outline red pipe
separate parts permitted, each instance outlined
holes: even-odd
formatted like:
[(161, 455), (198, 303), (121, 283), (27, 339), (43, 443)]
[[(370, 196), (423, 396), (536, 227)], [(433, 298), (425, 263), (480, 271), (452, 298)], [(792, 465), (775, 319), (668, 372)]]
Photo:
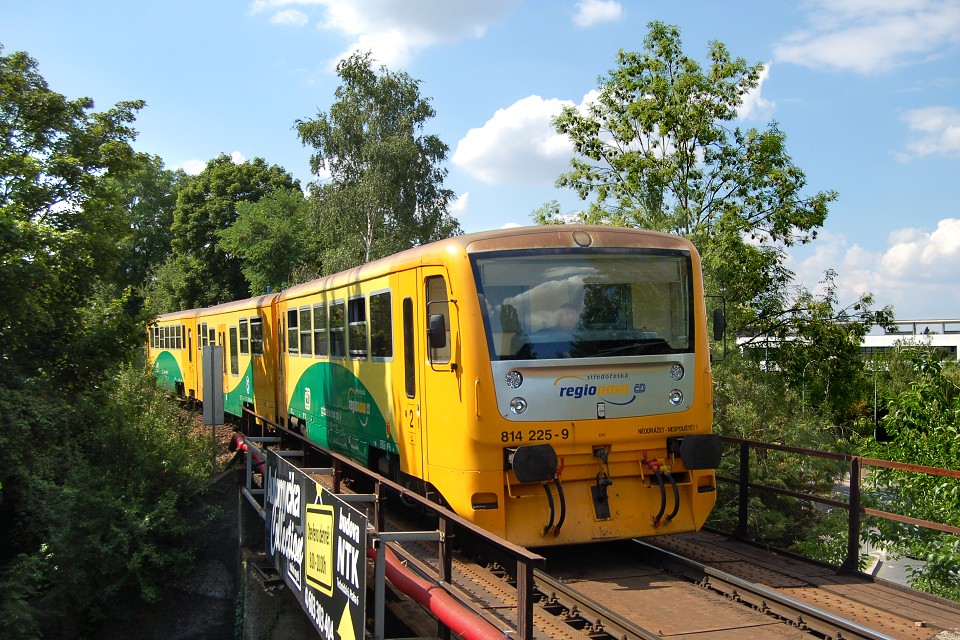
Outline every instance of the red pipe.
[[(231, 452), (240, 451), (246, 454), (248, 451), (248, 446), (245, 442), (244, 435), (240, 432), (234, 432), (229, 443), (229, 449)], [(255, 451), (249, 451), (252, 456), (253, 464), (258, 474), (265, 475), (264, 468), (264, 462), (261, 456)]]
[[(385, 556), (386, 562), (386, 577), (398, 589), (427, 609), (453, 632), (466, 640), (504, 640), (505, 633), (463, 605), (441, 587), (414, 574), (404, 566), (393, 552), (387, 547)], [(368, 547), (367, 556), (376, 560), (376, 550)]]

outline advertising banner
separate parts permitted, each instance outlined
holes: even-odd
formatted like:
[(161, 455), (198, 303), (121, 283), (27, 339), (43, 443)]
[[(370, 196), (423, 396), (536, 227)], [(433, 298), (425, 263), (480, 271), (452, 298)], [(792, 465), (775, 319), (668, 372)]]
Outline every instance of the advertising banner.
[(274, 452), (268, 450), (266, 485), (266, 549), (275, 567), (325, 640), (363, 640), (366, 584), (365, 558), (367, 525), (366, 517)]

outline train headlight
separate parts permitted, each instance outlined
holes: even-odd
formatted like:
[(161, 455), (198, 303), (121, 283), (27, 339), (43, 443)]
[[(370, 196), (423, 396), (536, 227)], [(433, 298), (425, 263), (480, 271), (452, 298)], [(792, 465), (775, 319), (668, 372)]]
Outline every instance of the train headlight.
[(670, 372), (670, 377), (675, 381), (681, 381), (685, 374), (685, 371), (682, 365), (678, 363), (672, 365)]
[(520, 397), (514, 397), (510, 402), (510, 408), (513, 413), (519, 415), (524, 413), (527, 409), (527, 402), (524, 398)]
[(508, 387), (514, 389), (519, 388), (523, 382), (523, 378), (520, 372), (515, 370), (510, 370), (505, 376), (505, 381)]
[(683, 395), (681, 391), (677, 389), (675, 389), (670, 392), (668, 397), (671, 404), (675, 406), (679, 406), (683, 401)]

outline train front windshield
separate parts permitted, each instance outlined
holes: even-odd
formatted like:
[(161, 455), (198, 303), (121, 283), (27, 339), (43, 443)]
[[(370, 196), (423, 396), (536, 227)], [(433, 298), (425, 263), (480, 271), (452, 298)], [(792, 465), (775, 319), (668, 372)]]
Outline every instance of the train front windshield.
[(481, 254), (473, 259), (491, 359), (500, 360), (615, 357), (693, 352), (694, 343), (691, 271), (691, 258), (687, 252), (651, 250), (619, 251), (594, 250)]

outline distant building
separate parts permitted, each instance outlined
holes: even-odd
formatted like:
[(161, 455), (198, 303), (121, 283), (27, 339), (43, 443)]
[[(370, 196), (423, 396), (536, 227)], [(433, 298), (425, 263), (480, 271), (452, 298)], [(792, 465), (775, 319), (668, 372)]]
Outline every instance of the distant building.
[(960, 360), (960, 319), (934, 319), (932, 320), (902, 320), (894, 323), (894, 330), (881, 334), (864, 336), (862, 348), (866, 355), (911, 346), (920, 346), (933, 349), (955, 360)]
[[(862, 344), (862, 352), (867, 357), (890, 350), (913, 346), (917, 346), (932, 349), (956, 361), (960, 361), (960, 319), (933, 319), (929, 320), (903, 320), (894, 322), (892, 330), (868, 335), (864, 337)], [(739, 336), (736, 341), (741, 349), (749, 349), (759, 354), (762, 361), (766, 362), (765, 352), (776, 348), (781, 339), (755, 336)], [(788, 341), (796, 338), (786, 337)]]

